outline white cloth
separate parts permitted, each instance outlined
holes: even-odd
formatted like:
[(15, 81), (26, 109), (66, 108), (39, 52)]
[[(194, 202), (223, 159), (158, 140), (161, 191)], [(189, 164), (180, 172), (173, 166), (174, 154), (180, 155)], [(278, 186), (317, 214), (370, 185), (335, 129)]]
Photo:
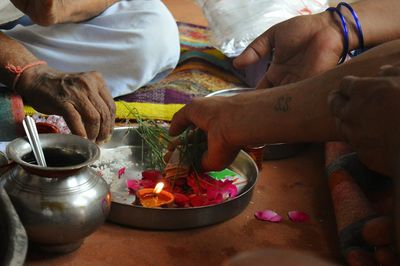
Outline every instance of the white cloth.
[(180, 52), (178, 28), (172, 15), (160, 0), (137, 0), (129, 1), (125, 0), (117, 2), (100, 15), (90, 20), (80, 23), (72, 23), (43, 27), (38, 25), (24, 26), (19, 25), (11, 30), (2, 32), (19, 41), (38, 58), (45, 61), (53, 68), (66, 72), (74, 72), (99, 71), (104, 77), (113, 97), (124, 95), (132, 92), (140, 87), (163, 77), (173, 70), (178, 61)]
[(16, 8), (9, 0), (0, 0), (0, 25), (8, 22), (13, 21), (23, 16), (23, 13)]

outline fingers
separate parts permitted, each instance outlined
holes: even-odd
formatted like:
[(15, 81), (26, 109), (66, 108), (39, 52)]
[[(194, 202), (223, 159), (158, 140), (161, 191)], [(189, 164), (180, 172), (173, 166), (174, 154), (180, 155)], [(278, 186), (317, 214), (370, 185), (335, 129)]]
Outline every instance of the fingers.
[(354, 89), (354, 84), (360, 79), (352, 76), (348, 76), (343, 78), (339, 86), (339, 89), (332, 91), (328, 96), (328, 103), (332, 114), (341, 120), (344, 120), (347, 114), (347, 105), (351, 98), (353, 89)]
[(208, 145), (208, 150), (205, 151), (202, 156), (201, 162), (203, 169), (203, 170), (208, 171), (217, 170), (221, 170), (229, 166), (233, 161), (236, 157), (239, 151), (239, 150), (232, 151), (228, 151), (227, 149), (217, 145)]
[(81, 101), (75, 103), (75, 108), (79, 113), (83, 122), (86, 132), (87, 138), (93, 141), (95, 141), (97, 138), (99, 134), (101, 125), (101, 119), (102, 119), (98, 109), (96, 108), (90, 100), (86, 98), (83, 98), (79, 100)]
[(256, 87), (256, 89), (261, 89), (273, 87), (273, 83), (269, 81), (268, 76), (266, 73), (263, 77), (258, 83)]
[(385, 65), (381, 66), (379, 74), (381, 76), (387, 77), (394, 76), (400, 76), (400, 67), (398, 66), (388, 65)]
[(257, 38), (243, 51), (241, 55), (234, 59), (233, 64), (235, 68), (243, 68), (249, 65), (253, 64), (257, 62), (270, 53), (272, 49), (272, 44), (271, 46), (273, 33), (273, 28), (265, 32)]
[(100, 122), (100, 127), (98, 135), (96, 138), (96, 142), (99, 143), (106, 141), (112, 133), (115, 121), (115, 105), (114, 101), (105, 84), (100, 74), (96, 72), (91, 72), (94, 78), (96, 78), (99, 85), (98, 91), (88, 96), (91, 101), (100, 114), (101, 121)]
[(169, 131), (170, 136), (177, 136), (182, 133), (185, 129), (192, 125), (191, 114), (193, 112), (192, 109), (191, 104), (187, 104), (189, 105), (186, 105), (176, 113), (174, 115), (172, 119)]
[(82, 122), (82, 121), (81, 117), (79, 113), (71, 103), (67, 102), (66, 102), (63, 107), (64, 111), (59, 115), (62, 115), (65, 121), (68, 125), (72, 133), (79, 136), (87, 138), (87, 136), (85, 128)]
[[(109, 135), (110, 134), (112, 125), (111, 120), (111, 114), (109, 110), (109, 108), (104, 101), (98, 94), (96, 94), (89, 96), (89, 99), (99, 115), (99, 128), (94, 140), (98, 143), (100, 143), (106, 140)], [(85, 125), (91, 122), (92, 121), (86, 121)], [(94, 118), (97, 119), (97, 117)], [(90, 134), (87, 135), (90, 136)]]

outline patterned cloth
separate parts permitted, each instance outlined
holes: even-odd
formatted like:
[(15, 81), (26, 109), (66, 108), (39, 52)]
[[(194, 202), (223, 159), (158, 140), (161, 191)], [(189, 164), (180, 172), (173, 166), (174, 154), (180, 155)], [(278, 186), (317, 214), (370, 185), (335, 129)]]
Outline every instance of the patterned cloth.
[(347, 144), (340, 142), (331, 142), (326, 144), (325, 155), (326, 153), (326, 166), (337, 225), (338, 232), (342, 253), (348, 265), (352, 266), (377, 265), (399, 265), (393, 248), (394, 244), (393, 239), (393, 235), (394, 229), (392, 221), (392, 215), (394, 199), (393, 180), (387, 177), (378, 174), (367, 169), (359, 160), (357, 156), (350, 148)]
[(0, 87), (0, 142), (9, 141), (23, 134), (23, 130), (21, 126), (21, 123), (24, 117), (23, 105), (21, 97), (6, 92), (5, 87)]

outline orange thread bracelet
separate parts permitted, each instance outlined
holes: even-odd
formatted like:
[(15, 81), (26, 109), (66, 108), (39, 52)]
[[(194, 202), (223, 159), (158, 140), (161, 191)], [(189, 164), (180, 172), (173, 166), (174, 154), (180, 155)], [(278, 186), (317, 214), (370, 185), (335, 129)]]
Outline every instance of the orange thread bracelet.
[(26, 70), (32, 67), (39, 65), (48, 64), (44, 61), (37, 61), (26, 65), (22, 67), (20, 66), (16, 66), (12, 64), (8, 63), (5, 67), (8, 71), (16, 75), (13, 82), (12, 89), (14, 91), (15, 91), (15, 87), (22, 73)]

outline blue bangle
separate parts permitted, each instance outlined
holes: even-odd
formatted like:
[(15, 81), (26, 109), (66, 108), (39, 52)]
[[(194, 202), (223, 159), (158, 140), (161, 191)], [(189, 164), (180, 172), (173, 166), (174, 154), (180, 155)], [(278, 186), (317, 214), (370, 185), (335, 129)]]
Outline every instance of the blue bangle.
[(338, 63), (338, 64), (342, 64), (344, 62), (349, 51), (349, 37), (347, 25), (346, 21), (344, 17), (338, 9), (333, 7), (329, 7), (326, 11), (335, 12), (340, 18), (342, 26), (344, 40), (344, 44), (343, 51), (342, 55)]
[(337, 6), (338, 10), (339, 9), (343, 6), (347, 8), (353, 16), (357, 30), (357, 33), (359, 41), (359, 50), (358, 48), (355, 52), (355, 55), (357, 55), (363, 52), (364, 50), (364, 39), (362, 30), (361, 25), (359, 21), (359, 19), (356, 13), (352, 7), (351, 6), (351, 5), (345, 2), (340, 2)]

